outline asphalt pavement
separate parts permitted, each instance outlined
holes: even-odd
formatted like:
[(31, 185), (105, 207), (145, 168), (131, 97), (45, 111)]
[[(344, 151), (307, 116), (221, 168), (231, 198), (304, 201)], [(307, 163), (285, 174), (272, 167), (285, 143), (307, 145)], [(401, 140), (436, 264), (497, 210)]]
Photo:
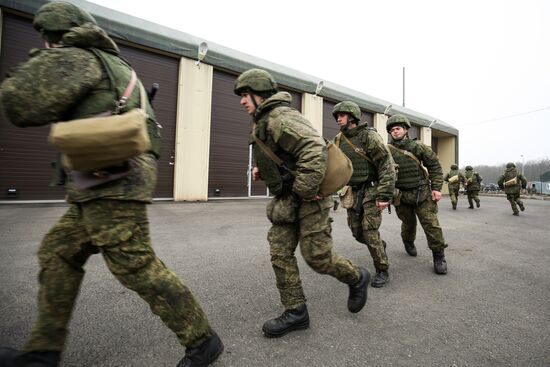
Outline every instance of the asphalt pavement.
[[(446, 251), (449, 273), (443, 276), (434, 274), (431, 254), (420, 226), (417, 241), (418, 255), (415, 259), (406, 254), (400, 239), (400, 222), (394, 213), (384, 215), (381, 232), (388, 245), (391, 281), (385, 288), (370, 288), (367, 305), (359, 314), (350, 314), (346, 307), (348, 288), (329, 276), (317, 274), (308, 267), (297, 252), (311, 320), (311, 329), (291, 333), (277, 340), (262, 337), (261, 326), (265, 320), (279, 315), (282, 311), (271, 265), (266, 237), (269, 224), (265, 216), (265, 200), (214, 201), (206, 203), (181, 203), (159, 202), (149, 207), (152, 238), (157, 254), (190, 288), (205, 310), (212, 325), (225, 343), (225, 351), (214, 367), (338, 366), (550, 366), (550, 201), (525, 200), (526, 211), (515, 218), (505, 198), (483, 196), (480, 209), (468, 210), (465, 198), (460, 197), (458, 210), (453, 211), (448, 196), (439, 204), (439, 217), (449, 246)], [(95, 255), (86, 264), (86, 273), (70, 327), (70, 333), (62, 366), (175, 366), (184, 353), (176, 338), (137, 295), (121, 286), (108, 271), (100, 255)], [(35, 318), (38, 267), (35, 255), (42, 237), (67, 208), (60, 205), (0, 205), (0, 345), (18, 348), (23, 344)], [(347, 226), (345, 211), (332, 211), (334, 250), (375, 272), (367, 248), (354, 240)]]

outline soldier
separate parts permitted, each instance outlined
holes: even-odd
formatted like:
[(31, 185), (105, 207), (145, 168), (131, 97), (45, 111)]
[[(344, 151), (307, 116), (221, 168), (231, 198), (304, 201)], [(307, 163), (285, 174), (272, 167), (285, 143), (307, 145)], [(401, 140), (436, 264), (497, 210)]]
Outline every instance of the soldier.
[(513, 212), (513, 216), (519, 216), (518, 205), (520, 210), (524, 212), (525, 208), (520, 196), (520, 192), (521, 188), (525, 189), (527, 186), (527, 180), (522, 174), (518, 172), (514, 163), (510, 162), (506, 164), (506, 169), (504, 173), (499, 177), (498, 184), (500, 189), (505, 191), (507, 198), (511, 205)]
[(414, 242), (416, 235), (417, 216), (425, 232), (429, 248), (433, 251), (434, 271), (438, 274), (447, 274), (447, 265), (444, 250), (447, 246), (443, 237), (442, 229), (437, 218), (437, 203), (441, 198), (441, 189), (443, 181), (442, 169), (437, 156), (428, 146), (415, 139), (409, 139), (408, 130), (411, 126), (407, 117), (399, 113), (390, 117), (387, 121), (387, 131), (391, 134), (392, 140), (389, 145), (391, 154), (399, 168), (395, 187), (400, 190), (399, 199), (394, 199), (397, 214), (402, 222), (401, 233), (406, 252), (411, 256), (416, 256), (417, 252)]
[(381, 137), (374, 128), (368, 127), (366, 123), (361, 123), (361, 112), (359, 106), (351, 101), (344, 101), (339, 103), (333, 108), (332, 113), (341, 131), (335, 138), (335, 142), (350, 159), (353, 165), (353, 174), (348, 184), (352, 190), (355, 203), (351, 208), (347, 209), (348, 225), (355, 239), (361, 243), (366, 244), (374, 262), (376, 273), (371, 283), (372, 287), (383, 287), (389, 280), (389, 263), (385, 248), (385, 241), (381, 240), (379, 230), (382, 220), (382, 211), (388, 207), (393, 195), (395, 184), (395, 171), (392, 156)]
[[(0, 366), (57, 366), (66, 341), (68, 325), (84, 274), (84, 265), (90, 256), (101, 252), (108, 268), (123, 286), (136, 292), (175, 334), (187, 351), (177, 366), (196, 367), (209, 365), (223, 352), (223, 343), (210, 327), (206, 316), (190, 291), (174, 273), (156, 256), (151, 244), (146, 207), (151, 202), (156, 180), (156, 160), (159, 155), (160, 136), (152, 108), (147, 102), (148, 123), (152, 147), (150, 151), (130, 159), (126, 164), (127, 173), (124, 177), (82, 190), (75, 183), (76, 172), (67, 172), (66, 190), (69, 209), (45, 236), (38, 251), (40, 269), (38, 301), (38, 317), (30, 335), (21, 352), (4, 347), (0, 352)], [(115, 104), (131, 79), (132, 69), (120, 56), (118, 47), (98, 25), (92, 16), (74, 5), (64, 2), (53, 2), (42, 6), (34, 16), (33, 27), (43, 35), (47, 48), (34, 52), (30, 60), (20, 66), (1, 86), (1, 101), (6, 115), (17, 127), (39, 126), (98, 115), (105, 111), (114, 110)], [(134, 88), (123, 112), (140, 105), (140, 88)], [(101, 173), (107, 176), (111, 168), (107, 166)]]
[(480, 200), (478, 196), (481, 187), (481, 183), (483, 179), (478, 173), (473, 170), (473, 167), (469, 165), (465, 167), (466, 172), (465, 173), (465, 179), (464, 184), (466, 191), (468, 199), (469, 205), (468, 209), (474, 209), (473, 202), (475, 201), (477, 208), (481, 207), (480, 206)]
[[(267, 237), (270, 247), (271, 260), (281, 301), (285, 309), (282, 315), (264, 323), (262, 330), (266, 337), (280, 337), (291, 331), (309, 327), (309, 317), (300, 278), (295, 251), (298, 244), (306, 263), (319, 273), (328, 274), (349, 285), (348, 310), (353, 313), (359, 312), (366, 303), (370, 275), (367, 270), (356, 266), (349, 260), (332, 251), (331, 225), (329, 215), (333, 202), (331, 197), (322, 197), (317, 193), (326, 169), (327, 153), (326, 143), (308, 121), (297, 111), (291, 107), (291, 95), (286, 92), (278, 92), (278, 85), (269, 73), (260, 69), (250, 69), (239, 76), (235, 82), (234, 93), (241, 97), (240, 103), (253, 118), (251, 139), (255, 164), (252, 178), (264, 180), (274, 197), (267, 205), (267, 215), (272, 224)], [(284, 162), (280, 167), (269, 157), (274, 154)]]
[(447, 173), (444, 178), (444, 181), (448, 183), (448, 188), (452, 204), (453, 210), (456, 210), (459, 193), (460, 185), (464, 183), (465, 179), (464, 175), (459, 171), (458, 165), (452, 164), (450, 168), (450, 172)]

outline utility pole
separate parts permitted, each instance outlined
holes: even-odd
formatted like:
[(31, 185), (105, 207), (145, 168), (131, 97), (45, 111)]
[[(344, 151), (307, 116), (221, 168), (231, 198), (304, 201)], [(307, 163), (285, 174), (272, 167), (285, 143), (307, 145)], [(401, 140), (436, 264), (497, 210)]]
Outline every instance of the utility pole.
[(525, 156), (521, 155), (522, 161), (522, 166), (521, 173), (523, 177), (524, 175), (524, 157)]

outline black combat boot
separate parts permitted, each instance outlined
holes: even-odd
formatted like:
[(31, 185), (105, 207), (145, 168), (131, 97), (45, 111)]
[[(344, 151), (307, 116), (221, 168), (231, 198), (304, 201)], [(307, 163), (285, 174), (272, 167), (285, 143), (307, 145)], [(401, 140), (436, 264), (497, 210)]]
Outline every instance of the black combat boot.
[(417, 255), (417, 251), (415, 245), (413, 241), (407, 241), (403, 240), (406, 252), (411, 256), (416, 257)]
[(519, 206), (521, 211), (524, 211), (525, 209), (525, 208), (522, 202), (518, 203)]
[(441, 251), (433, 251), (434, 270), (436, 274), (440, 274), (442, 275), (447, 273), (447, 264), (445, 259), (444, 250), (439, 250)]
[(457, 206), (457, 204), (456, 203), (452, 203), (452, 209), (455, 210), (456, 210)]
[(309, 316), (306, 304), (304, 304), (296, 308), (285, 310), (279, 317), (266, 321), (263, 326), (262, 329), (264, 336), (271, 338), (281, 337), (291, 331), (309, 328)]
[(370, 279), (370, 274), (366, 268), (359, 267), (360, 277), (359, 281), (353, 285), (349, 285), (348, 310), (353, 313), (357, 313), (363, 308), (366, 303), (367, 299), (367, 287), (369, 283)]
[(224, 345), (218, 335), (211, 329), (211, 335), (208, 339), (198, 346), (194, 348), (187, 348), (185, 356), (178, 362), (177, 367), (206, 367), (212, 363), (220, 356), (224, 349)]
[(519, 212), (514, 212), (513, 215), (515, 216), (519, 216)]
[(477, 208), (480, 208), (480, 202), (479, 201), (477, 202), (476, 203)]
[(2, 347), (0, 350), (0, 367), (14, 367), (18, 366), (31, 367), (57, 367), (59, 364), (61, 352), (52, 351), (43, 351), (21, 352), (14, 349)]
[(371, 283), (372, 288), (373, 287), (378, 288), (385, 286), (389, 281), (389, 274), (387, 270), (378, 270), (377, 268), (376, 274), (373, 279)]
[(467, 208), (470, 209), (474, 209), (473, 205), (471, 205)]

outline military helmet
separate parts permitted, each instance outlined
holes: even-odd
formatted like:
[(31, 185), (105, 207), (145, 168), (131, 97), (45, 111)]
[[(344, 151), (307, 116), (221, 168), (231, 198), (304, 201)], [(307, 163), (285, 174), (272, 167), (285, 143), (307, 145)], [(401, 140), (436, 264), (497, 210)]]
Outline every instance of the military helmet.
[(464, 168), (467, 170), (473, 170), (473, 167), (469, 165)]
[(392, 116), (388, 119), (386, 123), (386, 127), (388, 132), (389, 133), (392, 127), (396, 125), (404, 125), (407, 129), (411, 128), (411, 125), (407, 117), (401, 114), (397, 114)]
[(510, 162), (506, 164), (506, 168), (514, 168), (516, 167), (514, 163)]
[(66, 32), (72, 28), (80, 26), (86, 23), (90, 23), (97, 24), (92, 15), (80, 8), (68, 2), (51, 2), (40, 7), (35, 15), (33, 22), (33, 27), (39, 32), (43, 34), (49, 32)]
[(458, 170), (458, 165), (454, 164), (453, 163), (450, 167), (451, 170)]
[(237, 79), (234, 85), (234, 93), (239, 95), (243, 92), (249, 91), (256, 92), (260, 94), (275, 94), (278, 90), (278, 86), (271, 74), (264, 70), (260, 69), (251, 69), (242, 73)]
[(332, 114), (335, 119), (337, 119), (337, 115), (345, 113), (351, 116), (354, 120), (359, 121), (361, 120), (361, 111), (359, 106), (355, 102), (349, 101), (342, 101), (334, 106), (333, 111), (332, 109)]

